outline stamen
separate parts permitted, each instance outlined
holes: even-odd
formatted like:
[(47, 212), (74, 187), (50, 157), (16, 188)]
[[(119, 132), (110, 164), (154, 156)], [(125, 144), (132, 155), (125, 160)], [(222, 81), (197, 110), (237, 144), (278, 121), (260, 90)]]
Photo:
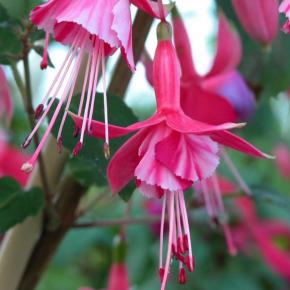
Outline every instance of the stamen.
[(60, 136), (57, 140), (57, 149), (58, 153), (61, 153), (63, 148), (63, 138), (61, 137)]
[(107, 160), (110, 158), (110, 148), (109, 144), (105, 142), (103, 146), (104, 155)]
[(183, 244), (183, 236), (181, 227), (180, 212), (179, 204), (179, 200), (177, 195), (175, 195), (176, 211), (176, 215), (177, 229), (178, 233), (177, 244), (177, 251), (181, 253), (182, 255), (185, 252)]
[(108, 109), (107, 98), (107, 94), (106, 89), (107, 91), (106, 84), (106, 80), (105, 63), (105, 59), (104, 44), (102, 44), (102, 67), (103, 85), (103, 93), (104, 111), (105, 131), (105, 141), (109, 147), (109, 134), (108, 117)]
[(212, 205), (211, 200), (209, 193), (209, 190), (206, 181), (202, 180), (201, 183), (202, 190), (204, 197), (206, 207), (208, 214), (211, 218), (215, 216), (215, 211)]
[(48, 49), (50, 34), (49, 32), (46, 32), (45, 38), (45, 42), (43, 54), (43, 58), (41, 63), (40, 66), (42, 70), (46, 69), (48, 66)]
[(180, 268), (179, 275), (179, 283), (182, 285), (186, 284), (186, 273), (184, 268), (182, 268), (184, 267)]
[(171, 247), (173, 240), (174, 220), (174, 193), (169, 191), (167, 191), (166, 194), (168, 194), (168, 206), (169, 226), (169, 237), (168, 241), (167, 254), (165, 266), (164, 277), (162, 281), (161, 290), (165, 290), (169, 273), (169, 269), (170, 265), (172, 248)]
[(164, 276), (163, 259), (163, 248), (164, 234), (165, 220), (166, 202), (166, 194), (163, 200), (162, 213), (161, 217), (160, 234), (160, 240), (159, 261), (159, 268), (162, 269), (163, 269), (163, 274)]
[(43, 104), (39, 104), (41, 105), (37, 105), (39, 106), (36, 108), (34, 116), (35, 120), (38, 120), (42, 115), (44, 109), (44, 105)]
[(239, 185), (244, 192), (249, 195), (252, 195), (252, 191), (251, 190), (243, 179), (233, 162), (227, 153), (225, 149), (224, 150), (222, 147), (221, 152), (226, 163), (233, 175), (237, 181)]
[(79, 141), (73, 150), (73, 155), (74, 157), (78, 156), (83, 146), (83, 143), (80, 141)]

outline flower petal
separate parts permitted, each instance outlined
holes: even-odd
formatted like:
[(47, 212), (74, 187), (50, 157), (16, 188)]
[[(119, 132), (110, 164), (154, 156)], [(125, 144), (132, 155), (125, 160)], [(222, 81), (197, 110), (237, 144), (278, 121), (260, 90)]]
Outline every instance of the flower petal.
[(224, 130), (222, 131), (218, 131), (214, 132), (211, 134), (211, 138), (215, 141), (225, 146), (229, 147), (233, 149), (252, 156), (262, 158), (266, 158), (273, 159), (273, 157), (265, 153), (264, 153), (254, 146), (245, 140), (230, 132)]
[[(205, 79), (202, 84), (205, 89), (209, 91), (217, 94), (226, 99), (236, 111), (238, 115), (240, 120), (247, 120), (251, 117), (254, 112), (256, 106), (254, 93), (250, 89), (241, 75), (237, 70), (233, 70), (228, 72), (212, 77)], [(215, 105), (212, 106), (215, 107)]]
[(182, 96), (181, 105), (184, 111), (187, 115), (193, 119), (197, 120), (211, 124), (216, 125), (228, 122), (235, 122), (237, 119), (237, 115), (233, 107), (228, 100), (217, 94), (213, 92), (208, 91), (193, 83), (188, 83), (187, 85), (183, 84), (181, 87), (181, 94)]
[(130, 8), (130, 0), (119, 0), (114, 7), (113, 11), (114, 19), (112, 25), (112, 29), (116, 32), (119, 39), (122, 45), (122, 54), (132, 71), (136, 70), (135, 69), (135, 64), (133, 52), (132, 39), (132, 22)]
[[(160, 13), (159, 6), (157, 2), (148, 0), (130, 0), (132, 4), (133, 4), (143, 11), (156, 18), (161, 18), (162, 16)], [(168, 5), (164, 5), (165, 15), (166, 16), (169, 12), (171, 9), (172, 5), (170, 4)]]
[(173, 9), (173, 21), (174, 41), (175, 45), (177, 54), (180, 62), (182, 73), (182, 78), (186, 80), (199, 78), (198, 74), (194, 66), (190, 41), (184, 24), (182, 19), (179, 13), (175, 7)]
[(192, 119), (188, 117), (184, 114), (180, 112), (172, 112), (167, 114), (166, 118), (166, 122), (169, 127), (176, 131), (183, 133), (207, 134), (208, 134), (212, 132), (231, 129), (243, 127), (246, 124), (242, 123), (229, 123), (231, 122), (221, 124), (219, 125), (212, 125)]
[(108, 166), (107, 173), (109, 182), (113, 193), (118, 193), (122, 188), (126, 186), (129, 181), (134, 178), (134, 171), (140, 160), (140, 158), (138, 154), (138, 150), (143, 140), (146, 136), (148, 130), (142, 130), (131, 138), (115, 153), (110, 162)]
[(213, 174), (219, 163), (218, 149), (218, 145), (208, 137), (204, 136), (188, 135), (173, 132), (166, 138), (157, 144), (155, 148), (156, 155), (156, 159), (177, 175), (183, 179), (190, 180), (193, 182), (200, 180), (205, 179)]
[(234, 29), (229, 23), (225, 15), (220, 12), (219, 15), (219, 26), (217, 40), (217, 50), (215, 59), (212, 68), (207, 76), (211, 76), (219, 74), (236, 68), (239, 64), (241, 60), (242, 52), (242, 47), (240, 38), (238, 34)]

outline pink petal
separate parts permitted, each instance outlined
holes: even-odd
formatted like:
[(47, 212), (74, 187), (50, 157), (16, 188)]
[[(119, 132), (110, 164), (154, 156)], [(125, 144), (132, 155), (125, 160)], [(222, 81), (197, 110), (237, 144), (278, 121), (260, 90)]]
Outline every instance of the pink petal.
[(230, 132), (226, 131), (216, 131), (211, 134), (211, 138), (215, 141), (221, 144), (241, 152), (255, 157), (273, 159), (273, 157), (265, 153), (264, 153), (251, 144), (245, 140)]
[(163, 189), (154, 185), (147, 184), (146, 182), (142, 181), (141, 180), (139, 186), (138, 184), (138, 189), (142, 194), (148, 198), (160, 199), (163, 195), (164, 193)]
[(176, 9), (174, 10), (173, 21), (174, 41), (176, 49), (177, 54), (179, 59), (182, 71), (182, 78), (185, 80), (189, 80), (193, 78), (195, 79), (199, 78), (199, 77), (194, 66), (194, 62), (193, 62), (191, 46), (190, 42), (185, 26), (181, 17)]
[[(97, 138), (105, 138), (105, 123), (93, 120), (92, 121), (91, 126), (91, 130), (90, 135)], [(109, 125), (109, 134), (110, 138), (117, 138), (131, 133), (136, 130), (132, 129), (128, 129), (123, 127), (113, 125)], [(82, 128), (83, 118), (76, 115), (70, 112), (70, 116), (71, 116), (75, 124), (76, 128), (80, 129)]]
[(9, 121), (12, 119), (13, 113), (13, 104), (12, 97), (9, 85), (6, 78), (4, 71), (0, 65), (0, 119), (6, 116), (7, 116)]
[(148, 131), (146, 130), (142, 130), (131, 138), (115, 153), (108, 166), (107, 173), (110, 185), (113, 193), (117, 193), (124, 188), (131, 179), (133, 179), (135, 169), (139, 162), (140, 158), (138, 154), (138, 150), (140, 146)]
[(270, 44), (276, 36), (278, 29), (278, 0), (232, 0), (233, 5), (240, 21), (243, 27), (248, 34), (257, 41), (263, 44)]
[(204, 136), (187, 135), (174, 132), (155, 146), (156, 159), (172, 171), (176, 175), (183, 179), (190, 180), (193, 182), (200, 180), (205, 179), (213, 174), (219, 164), (218, 145), (208, 137)]
[(273, 237), (277, 236), (281, 236), (289, 239), (290, 241), (290, 225), (289, 225), (282, 221), (278, 220), (269, 220), (265, 221), (261, 221), (260, 225), (269, 235)]
[(188, 117), (180, 112), (173, 112), (166, 115), (166, 122), (169, 127), (176, 131), (183, 133), (205, 134), (209, 134), (209, 133), (218, 131), (231, 129), (238, 128), (244, 125), (245, 124), (237, 123), (225, 123), (218, 125), (212, 125), (195, 120)]
[(112, 29), (116, 32), (119, 39), (122, 45), (122, 55), (126, 60), (131, 70), (135, 70), (135, 64), (133, 52), (132, 41), (132, 22), (130, 8), (130, 0), (119, 0), (114, 7), (113, 11), (114, 19), (112, 25)]
[[(161, 18), (162, 16), (160, 13), (159, 7), (157, 2), (148, 0), (131, 0), (129, 1), (140, 9), (152, 16), (156, 18)], [(172, 5), (164, 5), (165, 16), (169, 13), (170, 7)]]
[(184, 111), (187, 115), (193, 119), (201, 121), (206, 123), (215, 125), (222, 124), (228, 122), (234, 122), (237, 120), (237, 116), (233, 106), (232, 106), (228, 100), (217, 94), (204, 89), (197, 85), (192, 82), (187, 84), (182, 84), (181, 89), (181, 93), (182, 97), (181, 101), (181, 105)]
[[(79, 0), (77, 1), (73, 0), (56, 16), (57, 25), (55, 25), (55, 39), (64, 43), (72, 43), (76, 35), (85, 34), (85, 33), (97, 36), (111, 47), (116, 48), (120, 46), (120, 42), (115, 31), (112, 28), (114, 17), (113, 10), (117, 1), (113, 0), (101, 0), (97, 1), (85, 0)], [(128, 22), (127, 27), (131, 24)], [(126, 16), (125, 20), (129, 20)]]
[(215, 75), (237, 68), (241, 60), (242, 52), (242, 46), (240, 38), (238, 34), (230, 24), (224, 14), (220, 12), (219, 15), (219, 27), (217, 39), (217, 50), (215, 59), (211, 70), (206, 77)]

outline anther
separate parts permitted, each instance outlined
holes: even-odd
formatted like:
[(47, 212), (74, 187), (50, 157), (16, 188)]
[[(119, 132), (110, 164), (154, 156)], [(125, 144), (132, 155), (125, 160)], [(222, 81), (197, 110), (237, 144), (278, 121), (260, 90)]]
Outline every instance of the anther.
[(110, 158), (110, 148), (108, 143), (106, 142), (105, 141), (103, 148), (105, 158), (108, 159)]
[(78, 156), (83, 146), (83, 143), (79, 141), (73, 150), (73, 155), (74, 157)]
[(63, 140), (62, 136), (58, 138), (57, 143), (57, 149), (58, 153), (61, 153), (63, 148)]
[(181, 268), (179, 272), (179, 283), (182, 285), (186, 284), (186, 273), (184, 268)]
[(159, 270), (159, 275), (161, 282), (163, 281), (165, 272), (165, 269), (161, 267)]
[(35, 111), (34, 116), (35, 120), (37, 120), (42, 116), (44, 108), (44, 106), (45, 105), (42, 104), (38, 105)]
[(33, 139), (29, 139), (27, 136), (24, 141), (21, 146), (22, 146), (22, 148), (26, 149), (30, 144), (32, 140)]

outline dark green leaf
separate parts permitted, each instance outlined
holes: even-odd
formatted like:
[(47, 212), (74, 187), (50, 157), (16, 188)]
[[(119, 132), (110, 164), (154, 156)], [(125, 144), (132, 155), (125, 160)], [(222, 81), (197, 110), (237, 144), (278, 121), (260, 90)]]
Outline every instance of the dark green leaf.
[(136, 189), (136, 186), (134, 181), (132, 181), (128, 183), (126, 187), (122, 189), (119, 193), (119, 196), (126, 202), (128, 202), (131, 198), (133, 194), (135, 189)]
[(12, 227), (19, 223), (23, 222), (27, 217), (34, 216), (44, 207), (45, 202), (43, 193), (39, 188), (34, 188), (28, 191), (24, 191), (17, 183), (17, 182), (10, 178), (6, 177), (0, 179), (0, 232), (3, 233)]

